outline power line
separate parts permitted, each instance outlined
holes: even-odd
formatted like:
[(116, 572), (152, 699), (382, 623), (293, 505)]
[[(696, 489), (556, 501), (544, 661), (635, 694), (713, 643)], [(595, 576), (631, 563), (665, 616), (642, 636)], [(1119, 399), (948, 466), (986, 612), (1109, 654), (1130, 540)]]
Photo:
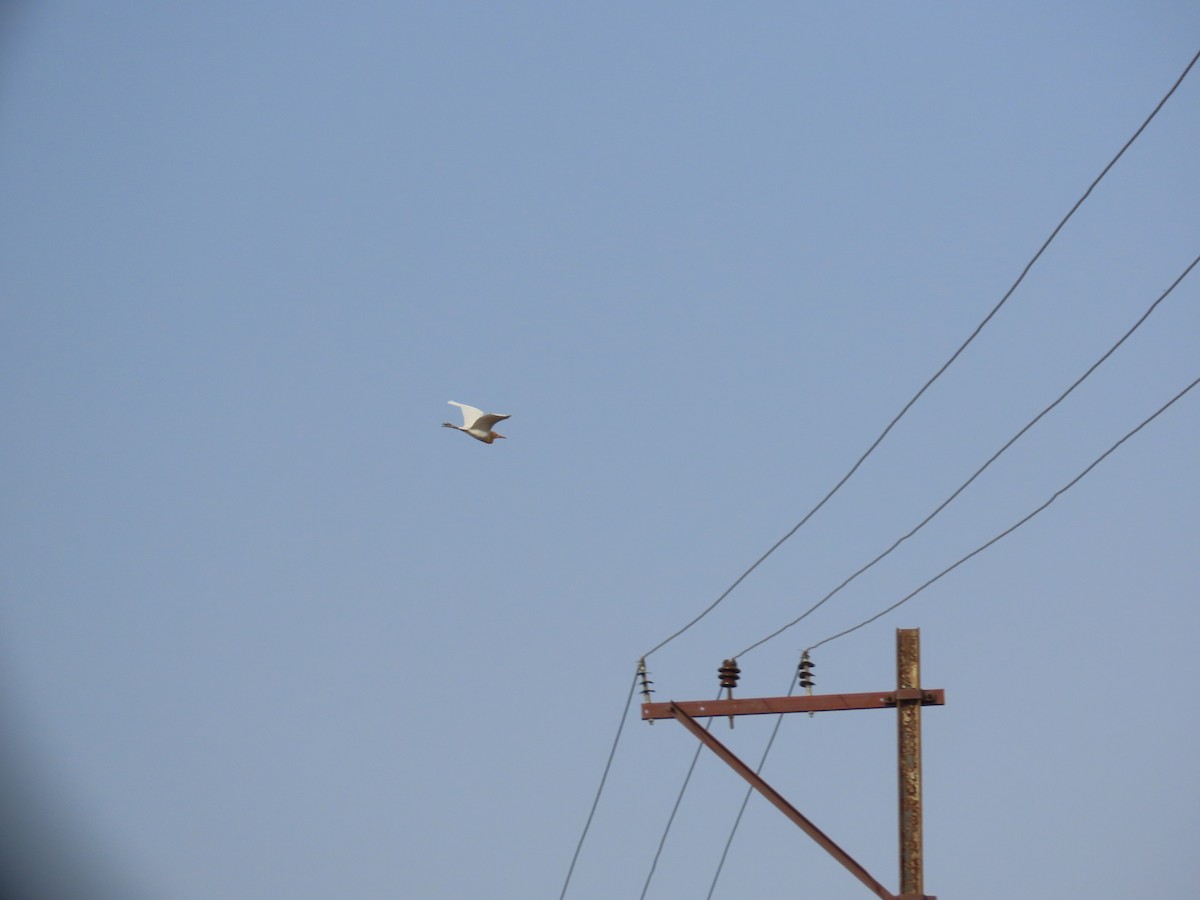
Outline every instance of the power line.
[[(733, 841), (742, 820), (750, 798), (754, 790), (752, 786), (747, 788), (720, 857), (708, 892), (705, 900), (712, 900), (713, 895)], [(783, 715), (779, 713), (754, 773), (760, 774), (772, 749), (779, 732), (783, 719)], [(798, 679), (798, 675), (792, 677), (787, 696), (791, 696), (796, 686)]]
[[(1198, 384), (1200, 384), (1200, 378), (1197, 378), (1154, 413), (1130, 431), (1098, 457), (1073, 479), (1057, 491), (1044, 503), (1016, 523), (939, 573), (902, 599), (874, 615), (854, 626), (824, 639), (810, 646), (805, 650), (810, 651), (834, 640), (849, 634), (877, 620), (914, 597), (922, 591), (959, 566), (988, 548), (1016, 530), (1048, 507), (1060, 496), (1072, 487), (1111, 454), (1126, 441), (1151, 422)], [(730, 848), (743, 817), (752, 789), (748, 789), (736, 815), (712, 880), (706, 900), (711, 900)], [(1105, 359), (1141, 324), (1154, 308), (1183, 278), (1196, 265), (1200, 262), (1199, 256), (1157, 301), (1150, 308), (1114, 347), (1112, 348), (1077, 381), (1068, 391), (1072, 390)], [(694, 758), (688, 772), (659, 845), (660, 854), (675, 815), (686, 789), (697, 760)], [(773, 746), (779, 731), (783, 716), (779, 715), (755, 771), (760, 773), (764, 766)], [(738, 654), (739, 657), (765, 642), (795, 624), (810, 613), (815, 606), (798, 619), (787, 625)], [(1031, 425), (1060, 401), (1055, 402), (1029, 424)], [(788, 691), (788, 697), (794, 691), (796, 680), (794, 677)], [(1029, 426), (1017, 434), (1018, 438)], [(1001, 451), (1011, 445), (1011, 440)], [(656, 854), (654, 863), (657, 864), (658, 854)], [(649, 882), (649, 877), (646, 884), (648, 888)], [(957, 495), (957, 491), (950, 499)], [(891, 548), (895, 548), (899, 542)], [(992, 461), (997, 457), (993, 456)]]
[(923, 385), (901, 409), (848, 471), (800, 521), (761, 556), (706, 608), (681, 628), (660, 642), (642, 656), (647, 658), (694, 626), (726, 599), (752, 572), (803, 526), (836, 494), (880, 444), (892, 429), (926, 391), (957, 359), (1005, 304), (1065, 225), (1090, 195), (1095, 188), (1142, 133), (1181, 84), (1200, 57), (1198, 51), (1171, 87), (1137, 129), (1091, 183), (1024, 267), (1017, 278), (1000, 299), (951, 356)]
[(947, 498), (914, 527), (866, 564), (862, 566), (799, 616), (736, 654), (734, 658), (740, 657), (766, 643), (802, 621), (856, 579), (894, 551), (904, 542), (913, 536), (949, 505), (994, 462), (1037, 423), (1064, 400), (1109, 358), (1143, 324), (1161, 303), (1200, 262), (1198, 255), (1166, 290), (1162, 292), (1125, 333), (1061, 394), (1028, 422), (1005, 443)]
[[(948, 573), (1013, 532), (1051, 505), (1056, 499), (1077, 483), (1126, 441), (1146, 426), (1200, 383), (1198, 377), (1098, 457), (1074, 478), (1051, 496), (1047, 501), (1010, 527), (945, 569), (900, 600), (858, 624), (821, 640), (808, 647), (807, 652), (860, 629), (882, 617), (914, 597)], [(707, 900), (711, 899), (731, 845), (744, 814), (752, 789), (748, 789), (733, 823), (707, 896)], [(756, 771), (761, 773), (775, 741), (783, 718), (780, 714), (760, 759)], [(1198, 262), (1194, 261), (1168, 290), (1168, 293)], [(796, 683), (794, 678), (788, 694), (793, 693)]]
[(821, 640), (807, 647), (810, 651), (860, 629), (889, 613), (905, 603), (970, 559), (987, 549), (1025, 524), (1048, 507), (1060, 496), (1070, 489), (1112, 453), (1200, 383), (1200, 376), (1160, 408), (1121, 438), (1042, 504), (1024, 517), (934, 576), (903, 598), (870, 617), (851, 627)]
[[(643, 655), (643, 660), (686, 632), (720, 604), (760, 565), (812, 518), (852, 476), (923, 394), (956, 360), (1004, 305), (1068, 221), (1149, 124), (1182, 83), (1200, 57), (1198, 51), (1149, 115), (1092, 182), (1039, 248), (1007, 291), (945, 363), (933, 374), (901, 409), (847, 472), (803, 518), (749, 567), (714, 601), (697, 616)], [(1153, 415), (1124, 437), (1033, 513), (936, 576), (911, 594), (864, 622), (812, 645), (810, 650), (850, 633), (885, 615), (973, 556), (1010, 533), (1047, 507), (1125, 441), (1199, 383), (1197, 379)], [(635, 674), (591, 809), (575, 850), (560, 895), (560, 900), (565, 897), (577, 862), (605, 787), (637, 684)], [(741, 817), (739, 812), (709, 892), (710, 898)], [(759, 765), (764, 765), (778, 729), (778, 722)]]
[[(704, 745), (700, 743), (697, 747), (661, 836), (639, 899), (644, 900), (674, 821), (690, 782)], [(726, 858), (753, 789), (748, 788), (725, 845), (707, 895), (710, 900), (714, 891)], [(779, 731), (783, 716), (778, 716), (771, 735), (765, 747), (756, 772), (761, 772)], [(794, 676), (788, 691), (790, 697), (794, 689), (798, 676)], [(710, 730), (713, 718), (709, 716), (705, 725), (705, 730)]]
[[(661, 836), (641, 893), (638, 900), (644, 900), (649, 889), (654, 874), (672, 826), (689, 784), (704, 746), (702, 743), (698, 743), (697, 747)], [(706, 723), (706, 730), (711, 727), (712, 721), (711, 716)]]
[(602, 776), (588, 815), (570, 863), (560, 895), (560, 900), (565, 898), (577, 861), (591, 825), (610, 772), (615, 754), (621, 737), (638, 680), (636, 673), (631, 684), (621, 717), (603, 772)]

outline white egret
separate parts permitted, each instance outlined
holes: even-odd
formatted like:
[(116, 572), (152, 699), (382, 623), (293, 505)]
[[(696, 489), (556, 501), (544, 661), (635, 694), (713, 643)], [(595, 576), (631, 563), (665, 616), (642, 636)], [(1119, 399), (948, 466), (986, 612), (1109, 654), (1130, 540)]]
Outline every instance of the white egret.
[(487, 414), (476, 408), (454, 401), (447, 402), (460, 408), (464, 419), (464, 426), (458, 426), (448, 422), (443, 423), (443, 427), (453, 428), (468, 434), (477, 440), (490, 444), (497, 438), (506, 438), (502, 435), (491, 430), (495, 424), (509, 418), (509, 415)]

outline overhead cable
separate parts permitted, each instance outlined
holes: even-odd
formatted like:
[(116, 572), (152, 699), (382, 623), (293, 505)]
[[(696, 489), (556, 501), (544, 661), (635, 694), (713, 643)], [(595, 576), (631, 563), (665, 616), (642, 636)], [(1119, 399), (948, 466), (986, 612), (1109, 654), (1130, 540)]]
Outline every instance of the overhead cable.
[(1178, 88), (1200, 57), (1198, 51), (1171, 87), (1133, 134), (1101, 171), (1041, 245), (1006, 292), (949, 358), (922, 386), (908, 401), (846, 473), (803, 518), (767, 550), (707, 607), (681, 628), (657, 644), (642, 656), (648, 657), (690, 629), (719, 605), (760, 565), (812, 518), (840, 489), (852, 476), (925, 392), (957, 359), (1005, 304), (1065, 225), (1090, 195), (1095, 188), (1142, 133)]
[[(721, 603), (760, 565), (812, 518), (853, 475), (930, 386), (948, 369), (1002, 307), (1068, 221), (1149, 124), (1174, 93), (1200, 58), (1200, 51), (1189, 62), (1175, 82), (1144, 121), (1093, 181), (1054, 229), (1002, 297), (951, 356), (901, 409), (849, 470), (800, 521), (761, 556), (701, 613), (643, 655), (643, 660), (690, 629)], [(1010, 533), (1047, 507), (1121, 444), (1199, 383), (1197, 379), (1153, 415), (1124, 437), (1039, 508), (1007, 530), (942, 572), (907, 596), (869, 619), (811, 645), (810, 650), (851, 633), (890, 612), (967, 560)], [(567, 872), (559, 900), (564, 900), (578, 859), (606, 784), (638, 681), (635, 674), (597, 791)], [(720, 865), (709, 892), (710, 898), (720, 872)], [(737, 827), (736, 822), (726, 846), (726, 854)], [(765, 751), (760, 766), (767, 760)]]
[[(713, 895), (733, 841), (740, 825), (751, 796), (754, 790), (753, 786), (748, 786), (746, 790), (721, 854), (706, 896), (706, 900), (712, 900)], [(754, 772), (760, 775), (778, 735), (784, 715), (778, 714), (774, 726)], [(792, 679), (786, 696), (792, 696), (798, 680), (798, 675), (794, 675)]]
[[(810, 651), (860, 629), (882, 617), (908, 601), (951, 571), (1011, 533), (1041, 512), (1086, 475), (1117, 448), (1200, 383), (1199, 377), (1149, 417), (1129, 432), (1038, 508), (1010, 527), (939, 573), (902, 599), (858, 624), (812, 644), (804, 651), (805, 655)], [(751, 791), (747, 791), (728, 837), (708, 893), (708, 900), (711, 899), (730, 847), (744, 813)], [(761, 771), (774, 744), (783, 717), (782, 713), (778, 718), (769, 740), (766, 745), (756, 771)], [(788, 695), (794, 691), (795, 683), (794, 679)]]
[[(704, 746), (704, 743), (698, 743), (673, 807), (666, 823), (648, 872), (639, 900), (645, 900), (646, 896), (672, 826), (684, 797)], [(709, 716), (704, 729), (709, 730), (713, 720)]]
[(1198, 255), (1164, 292), (1160, 294), (1133, 325), (1100, 357), (1062, 393), (1028, 422), (1005, 443), (947, 498), (914, 527), (867, 563), (859, 568), (823, 597), (790, 622), (736, 654), (740, 657), (782, 633), (805, 619), (857, 578), (893, 552), (904, 542), (913, 536), (948, 506), (994, 462), (1045, 416), (1062, 402), (1110, 357), (1144, 323), (1160, 304), (1200, 262)]
[(1200, 383), (1200, 377), (1198, 377), (1155, 412), (1126, 434), (1047, 500), (1027, 515), (934, 576), (904, 597), (870, 617), (851, 627), (823, 639), (809, 646), (810, 651), (856, 631), (886, 615), (913, 598), (956, 568), (995, 544), (1025, 524), (1051, 505), (1057, 499), (1077, 483), (1117, 449)]
[(622, 713), (620, 722), (613, 741), (595, 796), (573, 855), (564, 881), (559, 900), (565, 898), (571, 879), (583, 845), (588, 834), (613, 763), (614, 758), (624, 727), (635, 690), (639, 682), (638, 675), (634, 675)]

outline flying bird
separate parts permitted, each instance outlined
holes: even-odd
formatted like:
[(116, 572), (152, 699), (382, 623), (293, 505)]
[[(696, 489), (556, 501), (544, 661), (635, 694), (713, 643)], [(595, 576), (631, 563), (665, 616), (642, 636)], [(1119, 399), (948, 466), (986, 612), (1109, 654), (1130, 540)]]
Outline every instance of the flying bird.
[(509, 418), (509, 415), (487, 414), (478, 409), (455, 401), (448, 401), (449, 405), (457, 406), (462, 410), (464, 425), (458, 426), (448, 422), (443, 423), (443, 427), (453, 428), (468, 434), (477, 440), (490, 444), (497, 438), (506, 438), (502, 435), (491, 430), (495, 424)]

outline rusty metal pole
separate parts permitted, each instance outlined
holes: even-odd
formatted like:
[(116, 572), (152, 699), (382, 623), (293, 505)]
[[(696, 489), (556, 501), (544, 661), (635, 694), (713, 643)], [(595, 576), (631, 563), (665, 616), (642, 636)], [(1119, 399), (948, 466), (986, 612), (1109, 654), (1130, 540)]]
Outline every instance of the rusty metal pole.
[[(900, 896), (923, 897), (923, 837), (921, 759), (921, 702), (917, 700), (903, 700), (897, 699), (898, 737), (899, 829)], [(920, 689), (920, 629), (897, 629), (897, 690)]]

